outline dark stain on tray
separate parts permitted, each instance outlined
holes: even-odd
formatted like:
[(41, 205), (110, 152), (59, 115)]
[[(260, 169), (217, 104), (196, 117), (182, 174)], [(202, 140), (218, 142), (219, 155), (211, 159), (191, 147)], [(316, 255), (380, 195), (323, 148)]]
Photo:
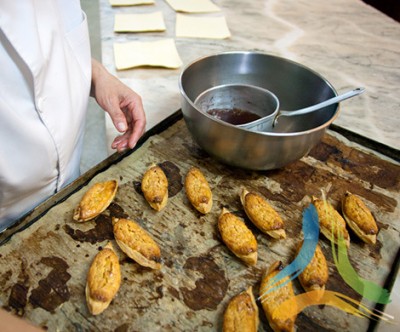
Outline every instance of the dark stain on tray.
[(93, 228), (92, 228), (87, 231), (83, 231), (79, 229), (73, 229), (69, 224), (64, 225), (64, 229), (67, 234), (76, 241), (83, 242), (88, 242), (94, 244), (98, 242), (102, 242), (106, 240), (111, 240), (114, 238), (111, 217), (104, 215), (99, 215), (96, 219), (96, 221)]
[(181, 191), (183, 186), (182, 183), (182, 176), (181, 176), (179, 167), (174, 164), (173, 162), (169, 161), (165, 161), (157, 165), (164, 171), (168, 181), (168, 196), (171, 197), (175, 196), (175, 195)]
[(352, 181), (320, 168), (315, 168), (301, 161), (298, 161), (282, 169), (270, 172), (269, 177), (280, 184), (281, 192), (277, 194), (270, 191), (264, 187), (260, 186), (256, 189), (269, 200), (279, 201), (283, 204), (290, 206), (290, 210), (299, 209), (295, 203), (301, 201), (305, 196), (321, 198), (321, 189), (329, 188), (329, 192), (326, 193), (328, 198), (334, 205), (340, 211), (340, 203), (346, 192), (348, 191), (359, 196), (364, 200), (370, 201), (380, 208), (386, 211), (393, 212), (397, 206), (396, 200), (378, 192), (364, 188), (361, 183)]
[(26, 305), (27, 301), (27, 297), (29, 288), (29, 276), (27, 273), (27, 263), (25, 258), (21, 258), (20, 271), (17, 279), (17, 283), (12, 285), (10, 295), (8, 300), (8, 304), (9, 308), (15, 310), (15, 313), (22, 316), (24, 313), (24, 309)]
[(55, 256), (44, 257), (38, 262), (51, 268), (51, 270), (47, 276), (39, 281), (39, 285), (37, 288), (33, 289), (29, 298), (29, 302), (35, 307), (33, 308), (40, 307), (50, 312), (54, 312), (57, 307), (70, 299), (70, 294), (67, 283), (72, 276), (66, 271), (69, 267), (67, 263), (62, 259)]
[(115, 332), (128, 332), (129, 330), (130, 325), (128, 323), (124, 323), (126, 324), (123, 324), (118, 327), (113, 331)]
[(120, 218), (125, 218), (125, 219), (129, 217), (128, 214), (126, 214), (123, 208), (118, 204), (114, 202), (112, 202), (108, 208), (107, 210), (109, 211), (111, 217)]
[(394, 164), (362, 151), (354, 149), (341, 143), (337, 138), (329, 135), (325, 135), (322, 142), (317, 145), (310, 151), (309, 155), (318, 160), (328, 163), (332, 163), (339, 166), (344, 170), (352, 173), (362, 180), (375, 184), (382, 188), (393, 190), (400, 190), (400, 167)]
[(215, 310), (224, 297), (228, 288), (229, 282), (226, 278), (223, 270), (218, 267), (218, 266), (211, 257), (203, 256), (205, 257), (189, 257), (184, 264), (184, 269), (189, 270), (197, 271), (203, 274), (203, 277), (195, 281), (196, 288), (190, 289), (181, 286), (180, 290), (182, 294), (184, 303), (191, 309), (196, 311), (204, 309), (211, 310)]
[(23, 315), (25, 306), (26, 306), (27, 300), (28, 289), (25, 285), (18, 283), (17, 283), (12, 286), (9, 298), (8, 303), (9, 308), (15, 309), (16, 313), (17, 314), (21, 316)]

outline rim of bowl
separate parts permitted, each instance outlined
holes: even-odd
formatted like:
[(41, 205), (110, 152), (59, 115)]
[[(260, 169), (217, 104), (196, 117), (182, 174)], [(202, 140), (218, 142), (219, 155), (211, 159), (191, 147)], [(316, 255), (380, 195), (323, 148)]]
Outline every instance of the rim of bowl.
[(187, 95), (183, 88), (182, 83), (182, 78), (185, 72), (189, 67), (198, 62), (208, 58), (230, 54), (253, 54), (264, 55), (277, 58), (291, 63), (301, 67), (311, 72), (315, 75), (321, 78), (332, 90), (336, 97), (338, 95), (336, 90), (330, 82), (324, 77), (320, 74), (314, 70), (302, 64), (292, 60), (282, 57), (274, 55), (268, 53), (253, 51), (229, 51), (225, 52), (215, 53), (197, 58), (186, 65), (182, 70), (179, 76), (179, 90), (182, 95), (186, 100), (196, 111), (217, 122), (221, 124), (226, 126), (235, 128), (242, 131), (249, 132), (256, 134), (260, 134), (266, 136), (298, 136), (310, 133), (321, 130), (328, 127), (338, 116), (340, 112), (340, 103), (338, 103), (336, 110), (332, 117), (327, 121), (321, 125), (308, 130), (292, 132), (280, 133), (282, 132), (256, 132), (249, 129), (243, 128), (237, 126), (224, 121), (218, 119), (206, 113), (199, 110)]

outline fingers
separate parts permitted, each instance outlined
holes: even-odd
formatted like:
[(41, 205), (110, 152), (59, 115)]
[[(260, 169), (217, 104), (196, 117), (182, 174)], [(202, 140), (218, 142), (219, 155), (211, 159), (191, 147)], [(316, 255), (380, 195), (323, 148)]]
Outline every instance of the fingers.
[(108, 111), (109, 114), (111, 118), (116, 129), (121, 133), (123, 133), (127, 131), (128, 129), (128, 125), (127, 120), (125, 115), (120, 108), (113, 107), (113, 108)]
[(139, 119), (134, 123), (133, 131), (131, 135), (129, 135), (128, 142), (128, 147), (133, 149), (139, 139), (143, 134), (145, 130), (145, 125), (146, 123), (144, 118), (142, 119), (143, 118)]

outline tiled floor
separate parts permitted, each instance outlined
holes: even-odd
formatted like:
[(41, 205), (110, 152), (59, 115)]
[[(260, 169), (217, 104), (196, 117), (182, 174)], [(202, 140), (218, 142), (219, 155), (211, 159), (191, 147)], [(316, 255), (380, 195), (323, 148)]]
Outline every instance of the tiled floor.
[[(105, 131), (105, 123), (104, 112), (97, 104), (93, 98), (90, 98), (85, 134), (83, 152), (81, 162), (81, 172), (82, 174), (103, 160), (108, 156), (107, 151)], [(91, 40), (92, 57), (101, 60), (100, 22), (99, 17), (99, 2), (92, 0), (81, 0), (81, 4), (83, 9), (87, 15)]]

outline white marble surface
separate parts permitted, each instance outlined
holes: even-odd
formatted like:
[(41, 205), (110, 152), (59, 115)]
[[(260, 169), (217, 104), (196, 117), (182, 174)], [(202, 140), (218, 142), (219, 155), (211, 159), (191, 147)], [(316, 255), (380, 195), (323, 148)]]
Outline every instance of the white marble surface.
[[(202, 56), (227, 51), (259, 51), (288, 58), (303, 64), (317, 71), (329, 81), (340, 93), (359, 86), (366, 87), (366, 92), (361, 96), (342, 103), (339, 117), (335, 120), (335, 124), (400, 150), (400, 92), (400, 24), (359, 0), (255, 0), (251, 1), (233, 0), (213, 0), (223, 11), (207, 15), (225, 15), (232, 37), (224, 40), (180, 38), (175, 37), (175, 22), (176, 14), (164, 0), (156, 0), (154, 5), (112, 8), (107, 0), (100, 0), (100, 7), (102, 46), (102, 63), (112, 72), (142, 96), (147, 118), (147, 130), (180, 108), (178, 80), (182, 68), (176, 70), (157, 68), (140, 68), (116, 72), (113, 55), (113, 42), (155, 40), (162, 38), (175, 38), (176, 45), (184, 65)], [(147, 13), (162, 10), (167, 28), (166, 32), (118, 34), (113, 32), (114, 17), (115, 13)], [(393, 301), (385, 310), (400, 321), (400, 278), (398, 277), (392, 296)], [(113, 129), (111, 123), (107, 120), (108, 144), (116, 133)], [(379, 326), (379, 331), (397, 331), (399, 326)]]
[[(169, 37), (175, 38), (177, 48), (184, 65), (202, 56), (225, 51), (242, 50), (255, 50), (285, 57), (303, 64), (317, 71), (333, 84), (338, 92), (342, 92), (363, 85), (367, 91), (361, 96), (342, 103), (339, 117), (335, 120), (336, 124), (400, 150), (399, 120), (400, 107), (400, 24), (359, 0), (312, 1), (268, 0), (241, 1), (235, 0), (214, 0), (223, 12), (206, 15), (225, 15), (232, 37), (224, 40), (180, 38), (175, 37), (175, 23), (176, 13), (164, 0), (156, 0), (154, 5), (126, 7), (111, 7), (107, 0), (100, 0), (101, 10), (102, 59), (107, 68), (133, 88), (142, 96), (150, 128), (173, 112), (180, 108), (178, 84), (178, 79), (181, 69), (143, 68), (116, 72), (114, 62), (112, 45), (114, 41), (153, 40)], [(166, 32), (118, 34), (113, 32), (114, 13), (147, 13), (162, 10), (167, 28)]]

